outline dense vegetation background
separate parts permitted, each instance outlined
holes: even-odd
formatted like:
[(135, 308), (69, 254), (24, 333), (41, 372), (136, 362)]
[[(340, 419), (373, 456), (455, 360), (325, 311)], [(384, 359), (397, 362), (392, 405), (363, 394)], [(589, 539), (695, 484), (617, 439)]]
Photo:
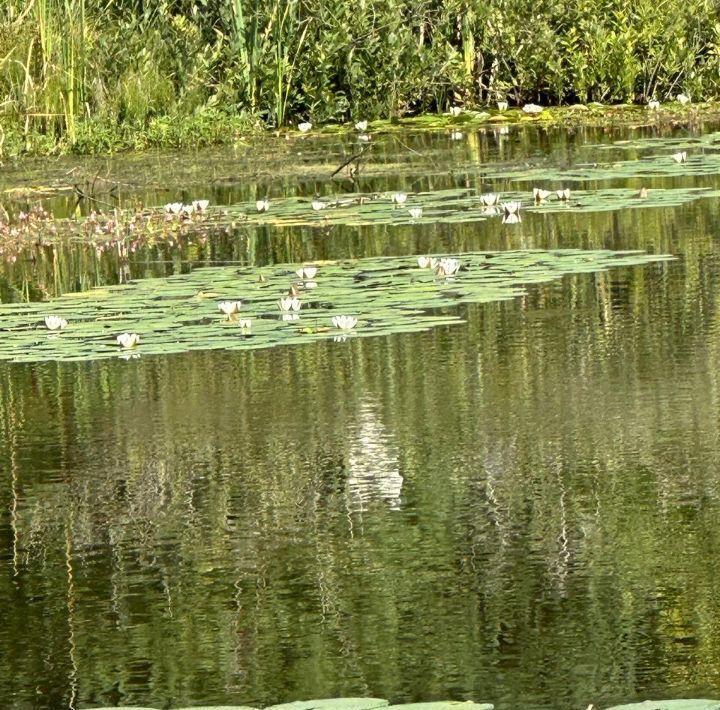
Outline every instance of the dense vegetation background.
[(0, 21), (0, 145), (40, 150), (58, 145), (85, 151), (131, 145), (216, 142), (261, 122), (274, 127), (303, 119), (319, 122), (380, 118), (446, 108), (451, 102), (480, 105), (506, 98), (512, 103), (621, 102), (666, 98), (682, 91), (696, 100), (716, 97), (719, 92), (720, 7), (712, 0), (613, 0), (599, 4), (593, 0), (352, 0), (13, 0), (3, 0)]

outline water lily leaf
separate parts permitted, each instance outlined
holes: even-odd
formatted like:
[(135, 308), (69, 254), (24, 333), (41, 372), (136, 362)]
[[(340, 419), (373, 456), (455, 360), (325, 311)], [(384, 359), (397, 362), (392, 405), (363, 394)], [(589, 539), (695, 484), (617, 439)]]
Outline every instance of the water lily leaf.
[(373, 698), (336, 698), (334, 699), (325, 699), (302, 701), (298, 701), (272, 706), (264, 709), (267, 710), (370, 710), (377, 708), (388, 706), (388, 701), (383, 699)]
[[(438, 326), (463, 323), (456, 305), (511, 299), (525, 292), (526, 285), (547, 282), (560, 276), (649, 263), (670, 257), (639, 252), (583, 251), (574, 249), (463, 253), (455, 256), (461, 267), (455, 277), (440, 276), (428, 268), (420, 269), (416, 257), (384, 257), (320, 263), (314, 288), (297, 281), (295, 265), (281, 264), (265, 269), (266, 281), (258, 284), (255, 268), (211, 267), (163, 278), (151, 279), (89, 292), (94, 298), (60, 297), (49, 303), (0, 304), (0, 360), (27, 362), (48, 360), (69, 361), (140, 355), (144, 356), (216, 349), (232, 350), (265, 348), (324, 339), (340, 339), (422, 331)], [(284, 313), (278, 305), (292, 283), (298, 292), (301, 310)], [(227, 317), (217, 309), (219, 300), (241, 300), (240, 313)], [(357, 325), (349, 333), (335, 326), (332, 319), (339, 314), (358, 318)], [(44, 318), (52, 313), (68, 320), (63, 331), (47, 331)], [(140, 343), (126, 350), (118, 346), (117, 335), (124, 333), (137, 333)], [(197, 299), (198, 291), (218, 293), (217, 299)]]
[(674, 700), (649, 700), (637, 703), (625, 704), (611, 707), (605, 710), (720, 710), (720, 700), (700, 699), (676, 699)]
[(415, 703), (400, 705), (392, 705), (387, 710), (482, 710), (494, 710), (494, 705), (488, 703), (480, 704), (470, 701), (438, 701), (434, 702), (429, 702)]

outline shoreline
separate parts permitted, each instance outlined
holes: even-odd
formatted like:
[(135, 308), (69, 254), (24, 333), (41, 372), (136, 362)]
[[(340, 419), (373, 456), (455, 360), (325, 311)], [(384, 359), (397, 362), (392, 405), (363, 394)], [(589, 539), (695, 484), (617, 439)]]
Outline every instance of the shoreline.
[[(128, 124), (109, 126), (93, 119), (78, 123), (75, 144), (70, 144), (65, 136), (56, 139), (38, 132), (23, 133), (21, 124), (17, 123), (0, 130), (0, 163), (25, 158), (57, 156), (99, 156), (123, 153), (141, 153), (157, 150), (192, 150), (222, 146), (240, 146), (264, 137), (284, 137), (291, 141), (294, 137), (348, 133), (358, 133), (353, 122), (314, 125), (310, 131), (303, 133), (292, 127), (278, 129), (266, 128), (259, 119), (243, 114), (232, 115), (209, 109), (187, 116), (163, 116), (152, 119), (144, 126)], [(547, 107), (537, 114), (524, 113), (521, 107), (514, 107), (501, 111), (496, 108), (462, 108), (458, 116), (447, 113), (396, 117), (368, 122), (366, 134), (381, 134), (404, 130), (448, 130), (464, 128), (478, 129), (530, 125), (573, 128), (660, 127), (692, 126), (711, 121), (720, 121), (720, 102), (686, 103), (670, 102), (651, 109), (644, 105), (627, 104), (605, 105), (595, 103)]]

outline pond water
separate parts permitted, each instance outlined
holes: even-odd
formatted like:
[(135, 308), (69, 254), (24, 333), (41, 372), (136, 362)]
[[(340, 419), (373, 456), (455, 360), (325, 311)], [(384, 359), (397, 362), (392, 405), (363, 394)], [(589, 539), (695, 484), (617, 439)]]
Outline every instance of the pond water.
[[(86, 362), (0, 363), (0, 609), (0, 696), (5, 707), (49, 708), (111, 705), (267, 704), (304, 698), (368, 695), (402, 701), (454, 698), (496, 703), (496, 710), (585, 708), (644, 698), (720, 696), (720, 313), (720, 210), (715, 196), (672, 207), (526, 214), (521, 225), (501, 225), (499, 220), (446, 224), (228, 229), (204, 242), (143, 245), (125, 261), (97, 245), (67, 244), (45, 260), (43, 246), (31, 246), (3, 264), (2, 301), (22, 300), (227, 262), (253, 265), (368, 256), (557, 247), (632, 249), (674, 254), (677, 260), (564, 277), (509, 301), (458, 306), (465, 322), (421, 332), (239, 352), (218, 351)], [(485, 171), (499, 165), (553, 170), (578, 164), (636, 159), (672, 148), (639, 140), (660, 136), (653, 129), (568, 133), (529, 129), (467, 134), (399, 134), (378, 138), (361, 190), (518, 189), (512, 178), (488, 178)], [(233, 204), (263, 196), (335, 194), (358, 187), (327, 178), (354, 146), (336, 136), (288, 142), (279, 140), (233, 153), (113, 159), (102, 164), (120, 206), (208, 196), (216, 204)], [(711, 173), (605, 179), (606, 187), (720, 187), (720, 177)], [(14, 184), (44, 169), (48, 185), (66, 183), (69, 170), (98, 173), (98, 162), (8, 166), (5, 179)], [(64, 193), (45, 197), (42, 204), (60, 216), (90, 209)], [(711, 130), (670, 129), (662, 138), (694, 141)], [(572, 186), (592, 190), (601, 184), (587, 180)]]

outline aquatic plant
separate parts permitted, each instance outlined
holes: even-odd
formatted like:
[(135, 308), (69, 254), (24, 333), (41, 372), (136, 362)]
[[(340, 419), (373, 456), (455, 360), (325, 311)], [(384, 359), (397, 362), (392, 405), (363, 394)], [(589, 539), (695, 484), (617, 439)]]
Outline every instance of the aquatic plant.
[[(4, 332), (0, 342), (0, 361), (87, 360), (117, 356), (117, 349), (108, 344), (110, 340), (137, 344), (142, 337), (143, 356), (215, 349), (265, 348), (332, 337), (321, 328), (291, 328), (299, 316), (300, 300), (295, 296), (278, 298), (295, 266), (279, 264), (264, 269), (265, 281), (259, 281), (256, 268), (231, 266), (203, 268), (165, 278), (147, 279), (60, 297), (50, 302), (54, 313), (73, 322), (60, 338), (38, 338), (37, 325), (48, 311), (48, 303), (0, 303), (0, 323)], [(304, 292), (304, 320), (330, 321), (334, 314), (351, 314), (364, 324), (358, 337), (425, 330), (438, 325), (462, 323), (462, 313), (456, 306), (463, 303), (496, 301), (521, 295), (528, 284), (545, 282), (568, 274), (609, 269), (618, 266), (640, 265), (665, 260), (667, 256), (629, 252), (566, 250), (539, 251), (471, 252), (433, 257), (384, 257), (323, 263), (323, 279), (316, 289)], [(245, 294), (243, 320), (252, 320), (252, 328), (228, 328), (216, 318), (218, 297), (228, 299), (240, 290)], [(457, 277), (449, 290), (446, 280), (451, 270)], [(435, 272), (442, 259), (444, 275)]]
[(136, 347), (140, 343), (140, 338), (138, 334), (129, 332), (125, 332), (116, 336), (116, 340), (118, 344), (127, 349)]
[(298, 123), (297, 127), (298, 129), (301, 133), (305, 133), (309, 132), (312, 128), (313, 123), (309, 122), (300, 122), (302, 123)]
[(301, 307), (301, 302), (297, 297), (290, 296), (279, 299), (281, 300), (278, 303), (279, 308), (283, 311), (299, 311)]
[(417, 261), (419, 268), (423, 269), (430, 268), (434, 270), (438, 262), (438, 259), (434, 257), (422, 256), (418, 256)]
[(498, 205), (500, 200), (500, 195), (493, 193), (486, 193), (480, 195), (480, 201), (483, 206), (489, 207)]
[(408, 211), (413, 220), (419, 219), (422, 215), (423, 211), (422, 207), (412, 207), (408, 209)]
[(55, 315), (49, 315), (44, 318), (45, 325), (48, 329), (53, 331), (57, 330), (61, 330), (65, 328), (68, 324), (67, 320), (59, 316)]
[(297, 276), (305, 281), (312, 281), (315, 277), (317, 273), (318, 269), (315, 265), (305, 265), (296, 270)]
[(536, 115), (542, 113), (543, 107), (536, 104), (529, 103), (522, 106), (522, 111), (527, 114)]
[(356, 326), (358, 322), (357, 318), (353, 316), (343, 315), (338, 315), (332, 317), (331, 321), (334, 327), (338, 328), (342, 330), (348, 330), (352, 329)]
[(263, 198), (256, 201), (256, 212), (267, 212), (270, 207), (270, 203), (267, 198)]
[(459, 259), (445, 257), (440, 259), (434, 268), (434, 273), (439, 277), (451, 277), (458, 273), (461, 266), (461, 263)]
[(533, 187), (533, 197), (536, 202), (540, 202), (548, 198), (552, 193), (548, 190), (536, 187)]
[(220, 301), (218, 305), (219, 310), (224, 314), (229, 316), (239, 311), (241, 306), (241, 301)]

